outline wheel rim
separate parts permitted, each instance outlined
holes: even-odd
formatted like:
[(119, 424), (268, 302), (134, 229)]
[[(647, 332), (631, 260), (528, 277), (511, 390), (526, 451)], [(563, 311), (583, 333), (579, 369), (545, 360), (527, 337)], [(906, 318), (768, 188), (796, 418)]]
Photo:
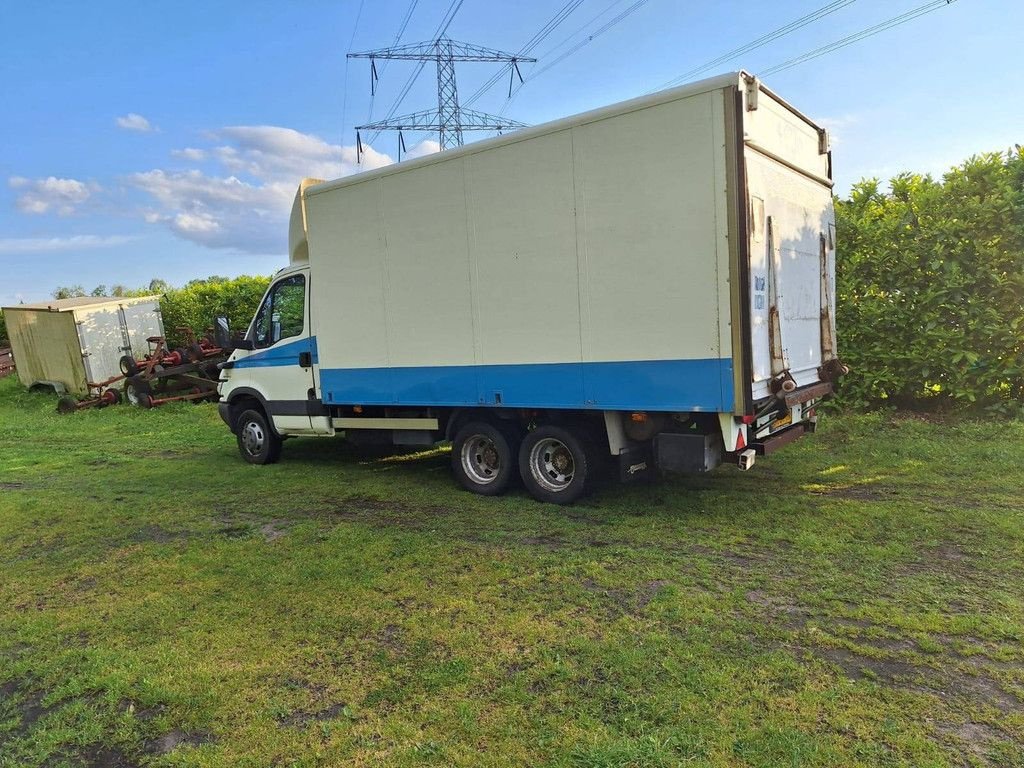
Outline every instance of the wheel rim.
[(258, 455), (262, 449), (265, 441), (265, 434), (261, 425), (256, 422), (252, 421), (246, 424), (242, 431), (242, 444), (247, 453), (252, 456)]
[(501, 467), (499, 454), (494, 440), (485, 435), (475, 434), (463, 442), (460, 455), (462, 467), (465, 474), (476, 483), (482, 485), (487, 485), (497, 480)]
[(530, 469), (534, 480), (540, 487), (552, 492), (559, 492), (565, 490), (572, 482), (574, 476), (575, 464), (572, 452), (563, 442), (554, 438), (545, 438), (535, 443), (530, 452)]
[(139, 394), (135, 386), (130, 384), (125, 387), (125, 395), (130, 404), (137, 406), (140, 402)]

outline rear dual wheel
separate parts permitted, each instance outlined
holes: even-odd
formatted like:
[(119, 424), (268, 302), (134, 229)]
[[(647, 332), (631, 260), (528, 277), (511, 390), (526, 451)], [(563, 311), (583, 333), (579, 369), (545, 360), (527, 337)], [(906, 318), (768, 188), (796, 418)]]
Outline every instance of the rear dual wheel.
[(504, 492), (518, 475), (529, 493), (540, 501), (558, 504), (572, 504), (584, 494), (592, 477), (597, 454), (589, 437), (561, 426), (543, 425), (524, 436), (517, 425), (480, 421), (468, 423), (458, 430), (453, 442), (452, 465), (454, 476), (464, 488), (480, 495), (495, 496)]
[(519, 451), (519, 470), (525, 487), (534, 498), (542, 502), (566, 505), (573, 503), (585, 493), (592, 475), (597, 452), (592, 442), (580, 432), (574, 431), (555, 425), (541, 425), (525, 437)]
[(520, 437), (512, 428), (488, 422), (481, 421), (468, 423), (459, 429), (453, 441), (452, 458), (452, 467), (456, 478), (465, 489), (481, 495), (494, 496), (503, 493), (516, 475), (516, 454)]

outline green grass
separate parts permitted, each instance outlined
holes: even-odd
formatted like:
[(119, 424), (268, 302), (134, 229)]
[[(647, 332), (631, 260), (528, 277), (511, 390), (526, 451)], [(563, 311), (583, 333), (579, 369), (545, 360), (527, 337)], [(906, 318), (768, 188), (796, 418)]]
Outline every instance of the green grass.
[(149, 412), (122, 407), (57, 416), (52, 397), (27, 394), (8, 378), (0, 382), (0, 765), (364, 766), (898, 766), (1024, 766), (1024, 423), (957, 420), (931, 421), (885, 415), (827, 417), (819, 431), (743, 473), (725, 467), (706, 477), (671, 478), (650, 486), (606, 486), (572, 509), (536, 504), (519, 491), (499, 499), (477, 498), (454, 488), (443, 451), (398, 457), (366, 457), (333, 440), (290, 440), (279, 466), (244, 465), (212, 406), (170, 406)]

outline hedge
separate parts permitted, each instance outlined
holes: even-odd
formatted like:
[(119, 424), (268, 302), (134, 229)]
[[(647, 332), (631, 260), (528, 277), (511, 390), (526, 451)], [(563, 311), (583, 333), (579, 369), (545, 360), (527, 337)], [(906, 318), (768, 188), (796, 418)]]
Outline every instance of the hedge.
[(851, 374), (842, 381), (839, 404), (860, 408), (886, 405), (917, 410), (944, 410), (967, 407), (1002, 413), (1019, 412), (1024, 404), (1024, 149), (1018, 146), (1014, 151), (975, 156), (946, 173), (941, 181), (917, 174), (902, 174), (890, 180), (891, 191), (882, 191), (877, 180), (864, 180), (854, 186), (848, 199), (836, 201), (837, 227), (837, 325), (841, 358), (851, 366)]
[(218, 278), (192, 281), (182, 288), (167, 290), (161, 302), (164, 327), (171, 347), (181, 344), (185, 341), (181, 328), (188, 327), (200, 334), (212, 327), (214, 317), (223, 313), (228, 317), (233, 331), (244, 331), (252, 318), (271, 278), (260, 276), (242, 276), (234, 279)]

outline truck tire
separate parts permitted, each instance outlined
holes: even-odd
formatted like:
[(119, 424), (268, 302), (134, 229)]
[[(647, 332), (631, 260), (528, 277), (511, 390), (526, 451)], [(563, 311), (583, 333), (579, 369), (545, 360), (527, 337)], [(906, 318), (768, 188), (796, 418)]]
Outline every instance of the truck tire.
[(453, 472), (460, 485), (467, 490), (481, 495), (494, 496), (504, 493), (516, 472), (516, 464), (509, 433), (493, 424), (482, 421), (474, 421), (466, 424), (459, 429), (453, 441), (451, 459)]
[(247, 409), (240, 414), (236, 423), (236, 431), (238, 448), (242, 456), (248, 463), (261, 465), (275, 463), (279, 460), (283, 441), (271, 428), (266, 417), (261, 411), (253, 409)]
[(536, 499), (543, 502), (565, 505), (576, 501), (586, 492), (594, 461), (595, 452), (584, 433), (571, 431), (565, 427), (553, 425), (541, 425), (525, 437), (519, 450), (519, 466), (521, 478), (528, 492)]

